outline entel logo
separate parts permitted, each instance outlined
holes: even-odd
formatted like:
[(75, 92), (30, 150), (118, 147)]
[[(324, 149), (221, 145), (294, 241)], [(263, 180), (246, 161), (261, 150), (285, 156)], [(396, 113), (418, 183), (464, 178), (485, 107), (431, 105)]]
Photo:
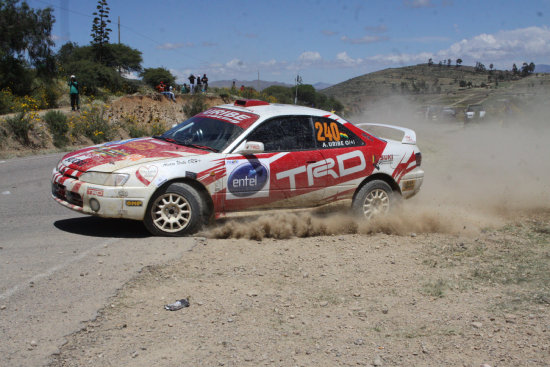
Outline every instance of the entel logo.
[(254, 161), (252, 162), (247, 162), (237, 167), (229, 176), (227, 186), (229, 192), (238, 197), (245, 197), (250, 196), (259, 191), (265, 186), (269, 178), (269, 170), (259, 162)]
[[(335, 167), (336, 163), (333, 158), (330, 158), (313, 163), (306, 166), (300, 166), (296, 168), (278, 173), (276, 176), (277, 179), (281, 179), (288, 178), (290, 182), (290, 188), (293, 192), (296, 188), (296, 176), (306, 171), (308, 180), (308, 186), (313, 186), (314, 178), (319, 178), (330, 174), (335, 179), (342, 177), (364, 170), (366, 167), (366, 162), (363, 154), (359, 151), (355, 151), (343, 154), (336, 157), (339, 175), (333, 168)], [(345, 162), (354, 158), (359, 158), (359, 162), (352, 166), (346, 167)]]

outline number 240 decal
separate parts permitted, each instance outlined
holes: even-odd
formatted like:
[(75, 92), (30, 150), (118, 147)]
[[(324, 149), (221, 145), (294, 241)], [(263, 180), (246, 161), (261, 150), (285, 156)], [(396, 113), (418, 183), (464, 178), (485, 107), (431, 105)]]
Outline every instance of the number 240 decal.
[(333, 122), (329, 123), (325, 122), (322, 123), (317, 121), (314, 125), (317, 132), (317, 141), (340, 141), (341, 137), (339, 129), (337, 123)]

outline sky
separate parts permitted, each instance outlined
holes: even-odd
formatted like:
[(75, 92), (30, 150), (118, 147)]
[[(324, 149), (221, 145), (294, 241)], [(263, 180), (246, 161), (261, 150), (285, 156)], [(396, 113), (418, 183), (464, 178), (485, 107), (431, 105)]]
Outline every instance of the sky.
[[(478, 62), (503, 70), (510, 70), (515, 62), (520, 68), (523, 63), (550, 64), (550, 0), (276, 0), (156, 0), (107, 0), (110, 10), (111, 30), (110, 39), (112, 43), (119, 42), (118, 20), (120, 16), (120, 42), (142, 51), (143, 68), (163, 67), (170, 70), (182, 84), (190, 74), (207, 74), (211, 82), (219, 80), (254, 80), (258, 79), (293, 84), (298, 74), (305, 84), (325, 83), (336, 84), (361, 75), (384, 69), (426, 63), (430, 57), (436, 63), (443, 60), (461, 58), (464, 65), (474, 65)], [(94, 11), (97, 0), (26, 0), (32, 8), (53, 8), (56, 21), (52, 33), (57, 48), (69, 41), (83, 46), (89, 44)]]

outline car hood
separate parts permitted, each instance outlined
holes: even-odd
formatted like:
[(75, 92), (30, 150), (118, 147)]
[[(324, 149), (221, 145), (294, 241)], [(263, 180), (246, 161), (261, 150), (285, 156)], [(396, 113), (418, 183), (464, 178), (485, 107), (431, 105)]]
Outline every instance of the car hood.
[(71, 169), (82, 171), (93, 171), (110, 172), (130, 166), (155, 161), (166, 159), (208, 154), (210, 153), (204, 150), (180, 145), (153, 138), (138, 138), (111, 142), (86, 148), (69, 153), (62, 158), (60, 164)]

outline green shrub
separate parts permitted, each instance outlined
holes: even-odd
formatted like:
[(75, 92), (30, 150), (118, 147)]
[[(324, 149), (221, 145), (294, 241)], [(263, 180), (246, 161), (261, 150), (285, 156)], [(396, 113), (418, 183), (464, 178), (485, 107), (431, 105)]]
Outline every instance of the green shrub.
[(57, 101), (61, 95), (60, 91), (54, 86), (49, 84), (48, 84), (44, 87), (43, 98), (43, 103), (45, 106), (45, 108), (56, 108), (59, 106)]
[(49, 129), (53, 136), (53, 143), (57, 148), (62, 148), (68, 144), (68, 138), (66, 135), (69, 129), (68, 121), (66, 115), (59, 111), (49, 111), (44, 115), (44, 119)]
[(105, 109), (104, 111), (104, 106), (92, 105), (92, 108), (85, 108), (81, 109), (81, 113), (76, 117), (72, 117), (70, 122), (71, 130), (71, 136), (76, 139), (80, 136), (84, 136), (90, 139), (95, 144), (97, 144), (111, 140), (113, 135), (113, 128), (104, 117)]
[[(4, 145), (7, 140), (8, 134), (8, 133), (3, 124), (0, 124), (0, 147)], [(1, 119), (0, 121), (1, 123)]]
[(190, 103), (187, 104), (183, 106), (182, 110), (185, 115), (185, 116), (189, 118), (206, 110), (208, 107), (205, 102), (205, 97), (201, 94), (197, 94), (192, 97)]
[(6, 118), (6, 123), (9, 129), (14, 136), (16, 140), (20, 142), (23, 145), (28, 146), (30, 145), (29, 132), (33, 127), (30, 118), (28, 118), (24, 112), (18, 112), (15, 116)]
[(0, 114), (6, 114), (12, 112), (12, 111), (14, 104), (14, 97), (10, 90), (6, 88), (7, 89), (2, 89), (0, 92)]
[(167, 129), (165, 125), (160, 119), (156, 118), (151, 121), (151, 136), (163, 134)]

